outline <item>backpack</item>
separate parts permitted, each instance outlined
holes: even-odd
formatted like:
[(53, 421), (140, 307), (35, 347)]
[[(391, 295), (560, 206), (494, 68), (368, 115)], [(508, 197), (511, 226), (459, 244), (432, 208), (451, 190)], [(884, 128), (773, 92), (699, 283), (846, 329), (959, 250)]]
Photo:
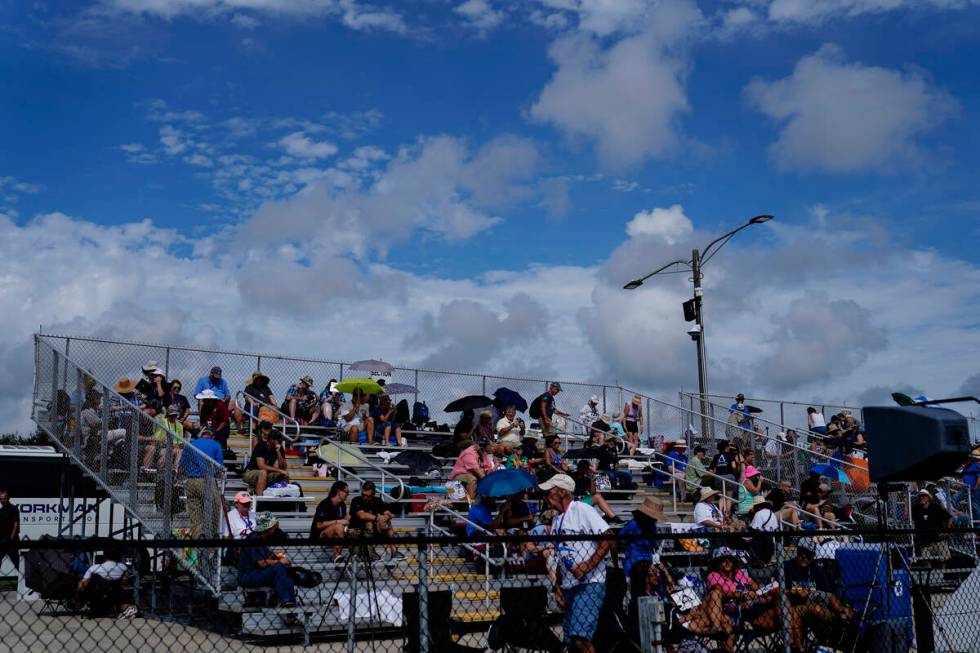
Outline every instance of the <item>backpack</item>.
[(531, 418), (536, 420), (541, 418), (540, 403), (541, 405), (541, 396), (538, 396), (532, 403), (528, 411)]
[(429, 421), (429, 410), (425, 402), (420, 402), (416, 401), (413, 406), (412, 413), (412, 422), (416, 427), (420, 427)]

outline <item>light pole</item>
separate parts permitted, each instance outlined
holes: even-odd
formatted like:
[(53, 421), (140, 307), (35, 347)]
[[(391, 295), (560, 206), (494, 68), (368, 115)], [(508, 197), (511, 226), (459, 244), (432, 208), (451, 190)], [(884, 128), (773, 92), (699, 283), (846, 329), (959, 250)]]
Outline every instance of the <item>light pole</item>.
[[(690, 260), (675, 260), (642, 277), (632, 280), (625, 285), (623, 289), (630, 290), (638, 288), (648, 279), (658, 274), (665, 273), (692, 272), (694, 295), (690, 305), (695, 325), (688, 333), (695, 342), (697, 349), (700, 410), (702, 417), (702, 433), (706, 438), (710, 435), (708, 419), (708, 400), (707, 360), (705, 344), (705, 329), (702, 300), (703, 292), (701, 283), (702, 277), (702, 267), (738, 232), (750, 226), (763, 223), (773, 219), (772, 215), (763, 214), (755, 216), (742, 225), (714, 239), (703, 250), (693, 249)], [(689, 321), (693, 320), (688, 315), (688, 303), (685, 301), (685, 316)], [(679, 266), (673, 270), (667, 270), (675, 266)]]

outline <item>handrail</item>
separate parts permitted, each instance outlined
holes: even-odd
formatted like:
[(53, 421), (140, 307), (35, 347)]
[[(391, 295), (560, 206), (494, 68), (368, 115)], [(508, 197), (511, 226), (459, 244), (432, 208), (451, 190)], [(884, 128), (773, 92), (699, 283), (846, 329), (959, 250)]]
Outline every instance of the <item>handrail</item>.
[[(369, 460), (354, 446), (349, 446), (349, 443), (340, 443), (324, 436), (323, 443), (334, 445), (337, 449), (337, 459), (333, 462), (326, 460), (325, 462), (334, 466), (339, 470), (363, 483), (369, 480), (352, 471), (340, 463), (340, 454), (342, 450), (345, 454), (355, 457), (364, 465), (381, 473), (380, 487), (378, 491), (383, 497), (387, 497), (389, 502), (393, 503), (405, 498), (405, 483), (400, 477), (381, 466)], [(391, 476), (398, 484), (401, 499), (397, 499), (383, 489), (387, 484), (385, 480), (385, 476)], [(342, 480), (340, 473), (337, 480)]]
[[(435, 523), (435, 515), (437, 511), (442, 511), (457, 519), (471, 526), (476, 530), (491, 536), (496, 535), (472, 521), (467, 517), (462, 515), (448, 506), (442, 505), (436, 505), (430, 513), (429, 525), (430, 531), (434, 529), (446, 535), (452, 535), (451, 531), (440, 526)], [(478, 557), (484, 560), (484, 600), (486, 607), (490, 605), (489, 591), (490, 571), (490, 565), (499, 563), (490, 555), (488, 544), (484, 553), (475, 547), (467, 543), (460, 544)], [(499, 562), (501, 573), (505, 574), (506, 560), (506, 553), (504, 558)]]
[[(836, 408), (842, 408), (846, 410), (857, 410), (859, 407), (849, 406), (845, 404), (839, 404), (824, 402), (803, 402), (794, 400), (774, 399), (770, 399), (759, 397), (745, 397), (745, 401), (751, 401), (771, 403), (789, 404), (799, 406), (816, 406)], [(717, 398), (726, 400), (731, 399), (734, 395), (715, 394), (709, 393), (704, 397), (713, 398)], [(700, 394), (686, 392), (683, 394), (693, 394), (696, 398), (700, 398)]]
[[(248, 414), (249, 430), (250, 439), (254, 434), (255, 423), (258, 418), (250, 413), (248, 404), (253, 402), (261, 407), (269, 408), (282, 418), (281, 425), (284, 437), (291, 442), (296, 441), (301, 435), (301, 428), (298, 422), (286, 414), (276, 407), (255, 397), (245, 394), (243, 390), (235, 393), (235, 401), (244, 414)], [(294, 426), (296, 430), (295, 436), (290, 437), (286, 430), (286, 426)], [(244, 404), (240, 399), (240, 397), (244, 398)]]

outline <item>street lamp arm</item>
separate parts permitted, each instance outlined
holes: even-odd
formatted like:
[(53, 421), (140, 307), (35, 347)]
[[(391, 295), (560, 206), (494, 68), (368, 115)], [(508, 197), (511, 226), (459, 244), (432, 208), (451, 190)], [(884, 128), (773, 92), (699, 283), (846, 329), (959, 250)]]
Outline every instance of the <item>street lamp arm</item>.
[(685, 265), (690, 266), (691, 261), (687, 260), (679, 259), (666, 264), (646, 275), (637, 279), (631, 281), (623, 287), (626, 289), (633, 289), (641, 285), (646, 280), (653, 276), (665, 271), (666, 269), (676, 265)]
[[(720, 249), (736, 234), (742, 230), (755, 224), (761, 224), (764, 222), (768, 222), (773, 219), (771, 215), (758, 215), (739, 227), (734, 228), (726, 234), (719, 236), (710, 242), (707, 247), (701, 250), (701, 264), (707, 263), (709, 258)], [(726, 241), (720, 244), (714, 252), (710, 252), (711, 248), (721, 241)]]

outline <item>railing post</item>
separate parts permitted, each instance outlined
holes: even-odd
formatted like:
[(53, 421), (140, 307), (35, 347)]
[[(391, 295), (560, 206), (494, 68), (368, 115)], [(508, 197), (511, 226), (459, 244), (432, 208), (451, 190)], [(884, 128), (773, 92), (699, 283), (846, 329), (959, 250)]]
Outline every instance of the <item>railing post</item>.
[(414, 373), (414, 386), (415, 390), (414, 395), (414, 402), (418, 402), (419, 382), (419, 370), (415, 368)]
[[(418, 598), (419, 632), (419, 653), (429, 653), (428, 595), (428, 567), (429, 563), (427, 545), (420, 541), (418, 545), (417, 555), (418, 561), (418, 588), (417, 592)], [(418, 529), (419, 535), (423, 535), (423, 528)]]
[(172, 532), (172, 512), (173, 484), (174, 480), (173, 465), (173, 442), (167, 426), (165, 452), (165, 462), (161, 471), (164, 475), (164, 484), (162, 501), (163, 521), (163, 537), (170, 537)]
[(486, 377), (484, 374), (482, 377), (482, 393), (485, 397), (487, 392)]
[(790, 637), (791, 623), (789, 598), (786, 585), (785, 570), (785, 555), (783, 535), (776, 536), (776, 556), (780, 603), (780, 610), (782, 617), (783, 645), (783, 653), (791, 653), (792, 643)]
[(108, 472), (109, 468), (108, 453), (109, 409), (109, 404), (108, 389), (104, 386), (101, 387), (101, 415), (100, 438), (99, 474), (104, 483), (108, 484)]
[(343, 381), (344, 379), (344, 364), (340, 363), (339, 381)]
[[(780, 401), (780, 424), (785, 430), (786, 424), (784, 409), (784, 402)], [(809, 431), (809, 427), (807, 430)]]
[(129, 506), (134, 512), (138, 512), (139, 497), (138, 490), (139, 460), (138, 461), (139, 449), (139, 435), (141, 427), (141, 417), (144, 415), (132, 404), (127, 402), (126, 410), (130, 412), (129, 427), (127, 434), (127, 441), (129, 448), (129, 486), (130, 490), (129, 501)]
[(74, 431), (73, 446), (76, 456), (79, 457), (82, 450), (81, 444), (82, 434), (82, 428), (81, 417), (83, 396), (83, 374), (80, 368), (76, 368), (75, 410), (75, 424)]
[(261, 371), (262, 357), (260, 354), (259, 356), (255, 357), (257, 358), (256, 369), (257, 371)]
[(52, 347), (52, 360), (51, 389), (50, 401), (48, 408), (48, 419), (51, 424), (51, 430), (60, 440), (60, 434), (58, 434), (58, 390), (59, 386), (58, 381), (59, 363), (59, 352)]

